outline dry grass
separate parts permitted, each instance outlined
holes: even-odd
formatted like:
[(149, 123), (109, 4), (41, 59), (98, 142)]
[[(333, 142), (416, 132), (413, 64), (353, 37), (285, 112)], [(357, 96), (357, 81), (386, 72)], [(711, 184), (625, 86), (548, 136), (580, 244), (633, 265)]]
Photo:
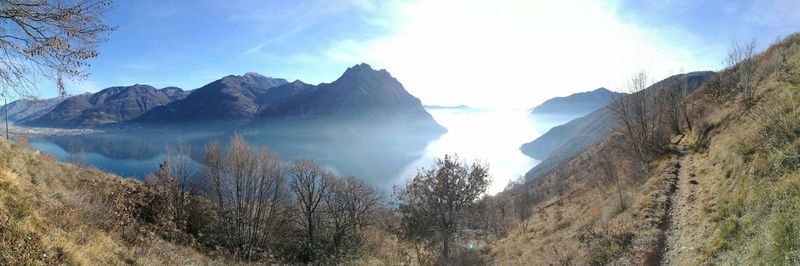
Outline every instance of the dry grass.
[(165, 265), (197, 265), (222, 264), (189, 247), (172, 244), (140, 228), (134, 222), (120, 218), (124, 210), (114, 204), (134, 198), (133, 194), (144, 187), (140, 182), (102, 173), (98, 171), (60, 163), (48, 157), (2, 140), (0, 144), (0, 265), (56, 264), (85, 265)]
[[(691, 226), (676, 227), (677, 237), (687, 239), (687, 246), (673, 247), (687, 250), (690, 258), (684, 262), (691, 264), (749, 265), (756, 264), (783, 265), (800, 263), (800, 157), (796, 157), (800, 152), (800, 78), (800, 35), (795, 34), (782, 43), (769, 49), (759, 60), (759, 71), (770, 74), (755, 92), (756, 103), (742, 104), (744, 99), (735, 93), (711, 96), (710, 89), (702, 87), (688, 99), (698, 106), (695, 130), (681, 140), (691, 161), (692, 193), (688, 193), (681, 210), (682, 219), (691, 221)], [(592, 185), (593, 176), (601, 174), (597, 165), (598, 158), (608, 157), (625, 160), (622, 151), (615, 148), (614, 138), (610, 138), (566, 163), (548, 176), (527, 184), (535, 191), (547, 194), (548, 200), (533, 206), (534, 214), (525, 233), (518, 226), (492, 248), (492, 257), (500, 265), (607, 264), (645, 264), (658, 262), (663, 242), (671, 191), (675, 185), (675, 155), (664, 156), (649, 167), (649, 175), (634, 179), (635, 172), (626, 172), (626, 199), (630, 207), (620, 211), (616, 191)], [(556, 179), (563, 179), (567, 185), (563, 207), (555, 203), (558, 196), (552, 193), (552, 185)], [(784, 70), (776, 71), (771, 64), (777, 61), (778, 50), (788, 53)]]

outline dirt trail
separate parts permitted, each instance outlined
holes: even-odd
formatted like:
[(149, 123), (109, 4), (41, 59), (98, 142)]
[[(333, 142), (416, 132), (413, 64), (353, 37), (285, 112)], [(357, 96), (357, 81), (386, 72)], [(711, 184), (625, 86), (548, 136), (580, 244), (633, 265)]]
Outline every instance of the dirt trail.
[[(703, 241), (699, 239), (700, 235), (696, 232), (699, 228), (701, 219), (698, 219), (698, 179), (695, 168), (695, 154), (683, 152), (685, 153), (677, 159), (680, 166), (678, 175), (677, 188), (671, 196), (671, 204), (667, 215), (666, 239), (661, 259), (661, 265), (693, 265), (697, 263), (693, 260), (699, 255), (698, 249), (694, 245)], [(685, 146), (680, 148), (685, 151)]]

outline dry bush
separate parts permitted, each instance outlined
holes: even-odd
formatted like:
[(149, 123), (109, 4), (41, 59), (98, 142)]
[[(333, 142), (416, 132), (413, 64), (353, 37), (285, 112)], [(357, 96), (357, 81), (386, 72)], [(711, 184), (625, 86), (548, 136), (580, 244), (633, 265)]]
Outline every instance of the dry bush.
[(348, 177), (340, 179), (333, 179), (330, 193), (323, 194), (324, 208), (324, 220), (327, 228), (324, 238), (328, 244), (324, 246), (327, 257), (333, 257), (333, 263), (341, 263), (349, 256), (357, 255), (366, 240), (363, 234), (364, 229), (374, 223), (373, 215), (381, 202), (381, 197), (376, 190), (363, 182), (353, 177)]
[(18, 134), (15, 136), (15, 140), (17, 144), (23, 147), (29, 147), (29, 139), (27, 135), (22, 134)]
[(754, 39), (747, 43), (734, 43), (729, 50), (725, 63), (724, 77), (730, 80), (725, 83), (734, 85), (735, 91), (745, 94), (745, 104), (752, 104), (753, 92), (758, 86), (761, 80), (756, 73), (758, 65), (756, 49), (757, 45)]
[(629, 81), (627, 85), (627, 95), (621, 95), (616, 97), (609, 105), (609, 107), (615, 115), (621, 126), (624, 133), (626, 146), (632, 153), (636, 155), (640, 162), (647, 163), (654, 159), (654, 154), (658, 154), (663, 151), (668, 139), (668, 135), (664, 132), (662, 123), (663, 113), (662, 107), (659, 103), (657, 92), (654, 88), (649, 88), (652, 83), (646, 73), (640, 72), (633, 76)]
[(632, 228), (628, 228), (624, 226), (616, 224), (611, 226), (591, 226), (586, 228), (578, 235), (578, 239), (585, 249), (588, 264), (593, 265), (603, 265), (607, 264), (628, 250), (633, 242), (635, 234), (632, 232)]
[(275, 155), (265, 150), (255, 150), (248, 148), (243, 138), (235, 134), (231, 138), (227, 152), (223, 153), (218, 143), (212, 143), (206, 149), (203, 161), (205, 172), (203, 176), (205, 183), (208, 187), (208, 198), (213, 202), (218, 221), (216, 227), (219, 231), (219, 241), (236, 255), (249, 260), (262, 258), (271, 247), (274, 234), (275, 224), (278, 220), (277, 215), (285, 198), (285, 180), (281, 163)]

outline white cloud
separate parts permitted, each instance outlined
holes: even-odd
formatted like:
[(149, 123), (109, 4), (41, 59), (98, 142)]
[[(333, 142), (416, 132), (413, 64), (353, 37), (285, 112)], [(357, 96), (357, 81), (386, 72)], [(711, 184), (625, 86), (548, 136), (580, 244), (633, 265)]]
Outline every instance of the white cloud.
[(613, 88), (630, 75), (643, 69), (658, 79), (679, 69), (698, 70), (696, 53), (686, 49), (682, 50), (658, 41), (658, 32), (649, 32), (634, 25), (626, 25), (615, 17), (616, 4), (573, 0), (544, 2), (534, 1), (434, 1), (398, 2), (378, 11), (382, 16), (393, 18), (386, 36), (365, 40), (343, 40), (333, 43), (323, 55), (330, 60), (351, 64), (365, 61), (378, 68), (386, 68), (405, 85), (409, 91), (427, 103), (438, 104), (464, 104), (493, 108), (526, 108), (552, 97), (593, 89), (602, 86)]

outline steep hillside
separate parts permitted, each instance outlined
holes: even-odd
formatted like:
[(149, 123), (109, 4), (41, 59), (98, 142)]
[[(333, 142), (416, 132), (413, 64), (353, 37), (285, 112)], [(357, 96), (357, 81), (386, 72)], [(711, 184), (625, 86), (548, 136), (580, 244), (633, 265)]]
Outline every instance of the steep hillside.
[[(607, 108), (602, 108), (587, 115), (551, 129), (546, 133), (533, 141), (522, 145), (520, 149), (523, 153), (534, 158), (542, 160), (540, 164), (529, 171), (526, 175), (528, 179), (536, 177), (551, 170), (563, 161), (583, 152), (586, 148), (597, 143), (608, 135), (610, 131), (619, 125), (615, 120), (611, 110)], [(690, 92), (696, 89), (707, 79), (714, 74), (706, 71), (675, 75), (651, 85), (647, 90), (658, 91), (675, 82), (686, 84), (686, 89)]]
[(682, 134), (675, 135), (649, 163), (641, 164), (627, 147), (623, 132), (616, 131), (578, 155), (559, 164), (554, 170), (508, 192), (511, 196), (526, 191), (541, 196), (530, 205), (533, 214), (527, 227), (515, 227), (507, 238), (497, 241), (491, 250), (497, 264), (550, 264), (681, 265), (715, 264), (728, 265), (795, 265), (800, 262), (800, 220), (795, 219), (800, 213), (800, 80), (800, 35), (793, 34), (749, 62), (754, 62), (752, 85), (755, 89), (750, 94), (737, 85), (735, 71), (744, 71), (742, 64), (717, 74), (682, 101), (696, 108), (691, 110), (692, 126), (684, 126)]
[(531, 115), (535, 116), (540, 115), (562, 115), (569, 114), (574, 115), (577, 117), (583, 116), (604, 107), (616, 97), (624, 94), (622, 93), (614, 92), (602, 87), (595, 90), (578, 93), (563, 97), (558, 97), (550, 99), (539, 105), (531, 109)]
[(89, 93), (75, 96), (66, 99), (54, 107), (46, 114), (25, 124), (27, 125), (53, 127), (93, 127), (113, 124), (130, 120), (136, 118), (152, 109), (184, 98), (188, 93), (178, 88), (172, 87), (157, 89), (150, 85), (137, 85), (122, 87), (113, 87), (105, 89), (93, 94)]
[(183, 265), (194, 264), (229, 265), (211, 259), (188, 246), (172, 244), (159, 236), (160, 227), (148, 221), (145, 217), (147, 202), (152, 199), (152, 193), (140, 182), (103, 173), (96, 170), (60, 163), (48, 156), (5, 141), (0, 141), (0, 265)]
[[(38, 118), (50, 111), (54, 107), (64, 100), (60, 96), (55, 98), (43, 99), (20, 99), (9, 103), (7, 107), (9, 120), (16, 123), (24, 123)], [(0, 107), (0, 117), (5, 115), (4, 111), (6, 106)]]

